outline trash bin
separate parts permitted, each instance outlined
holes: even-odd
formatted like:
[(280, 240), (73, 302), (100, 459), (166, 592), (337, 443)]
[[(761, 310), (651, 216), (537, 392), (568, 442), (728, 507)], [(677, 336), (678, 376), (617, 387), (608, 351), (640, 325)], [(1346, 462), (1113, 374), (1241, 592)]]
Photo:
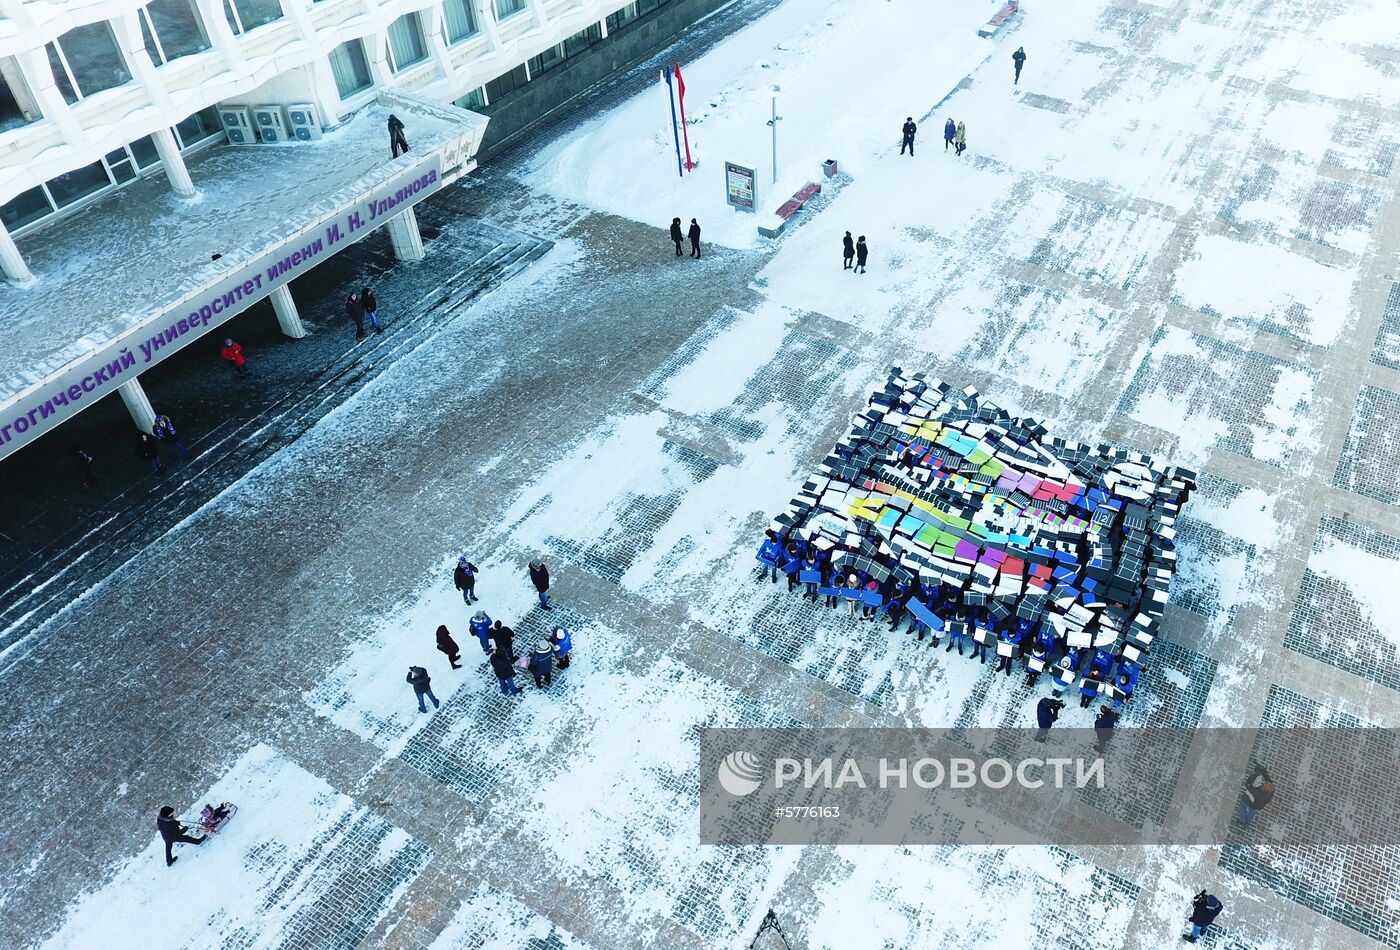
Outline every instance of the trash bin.
[(837, 172), (837, 162), (833, 159), (829, 159), (824, 161), (822, 166), (825, 177), (831, 178), (835, 176)]

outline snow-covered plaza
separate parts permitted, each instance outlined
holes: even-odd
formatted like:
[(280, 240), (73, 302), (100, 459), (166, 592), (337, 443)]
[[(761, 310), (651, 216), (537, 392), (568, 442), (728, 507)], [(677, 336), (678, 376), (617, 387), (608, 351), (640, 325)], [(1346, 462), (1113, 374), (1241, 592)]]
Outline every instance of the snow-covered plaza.
[[(468, 306), (441, 309), (429, 332), (391, 353), (315, 422), (135, 552), (74, 568), (86, 582), (1, 642), (0, 948), (401, 947), (586, 950), (750, 947), (771, 908), (791, 948), (1156, 948), (1179, 945), (1194, 894), (1207, 888), (1226, 908), (1201, 944), (1215, 948), (1400, 947), (1400, 847), (1290, 846), (1242, 832), (1213, 847), (719, 847), (699, 843), (697, 730), (706, 727), (1033, 727), (1039, 685), (755, 580), (761, 535), (896, 366), (967, 387), (1071, 440), (1129, 447), (1200, 474), (1177, 527), (1178, 566), (1159, 640), (1119, 728), (1400, 726), (1400, 614), (1387, 599), (1400, 558), (1400, 17), (1395, 0), (1031, 0), (991, 38), (977, 33), (1002, 5), (992, 0), (739, 0), (678, 44), (453, 186), (455, 204), (424, 260), (399, 264), (429, 290), (461, 268), (446, 251), (484, 228), (550, 242), (547, 252)], [(478, 608), (514, 627), (518, 651), (566, 625), (575, 657), (547, 688), (503, 696), (468, 624)], [(224, 831), (165, 866), (154, 814), (228, 799), (240, 808)], [(661, 65), (682, 61), (694, 171), (680, 177)], [(1151, 819), (1218, 806), (1186, 769), (1142, 808)], [(726, 207), (725, 162), (756, 168), (757, 214)], [(756, 233), (808, 181), (824, 187), (776, 240)], [(666, 231), (674, 216), (703, 226), (701, 259), (678, 256)], [(440, 706), (420, 713), (404, 672), (425, 666)], [(472, 607), (452, 583), (459, 556), (481, 568)], [(841, 266), (846, 231), (869, 243), (865, 273)], [(526, 565), (544, 559), (553, 610), (541, 610)], [(462, 669), (451, 669), (433, 639), (445, 624), (462, 649)], [(1089, 728), (1096, 712), (1070, 702), (1060, 726)], [(946, 120), (966, 124), (966, 152), (944, 147)], [(919, 123), (914, 156), (899, 149), (906, 115)], [(781, 114), (773, 175), (769, 115)], [(166, 491), (200, 490), (177, 470)], [(1012, 52), (1029, 57), (1013, 85)]]

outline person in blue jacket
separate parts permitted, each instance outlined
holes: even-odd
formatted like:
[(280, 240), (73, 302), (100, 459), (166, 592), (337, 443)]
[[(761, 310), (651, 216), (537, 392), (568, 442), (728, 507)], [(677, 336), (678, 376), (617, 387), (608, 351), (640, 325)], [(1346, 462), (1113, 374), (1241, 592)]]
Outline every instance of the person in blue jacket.
[(1012, 628), (1001, 632), (1000, 639), (1004, 642), (1010, 643), (1012, 647), (1011, 655), (1005, 656), (998, 655), (998, 664), (994, 672), (1003, 672), (1006, 677), (1010, 678), (1013, 665), (1020, 654), (1020, 649), (1026, 633), (1026, 629), (1020, 622)]
[[(822, 572), (822, 564), (814, 547), (805, 554), (800, 570), (805, 571), (811, 571)], [(804, 598), (817, 602), (819, 598), (818, 589), (820, 582), (807, 581), (805, 585)]]
[(1112, 703), (1114, 709), (1121, 711), (1127, 699), (1131, 697), (1136, 685), (1136, 677), (1130, 674), (1124, 667), (1133, 664), (1125, 664), (1118, 669), (1115, 676), (1113, 685), (1119, 691), (1125, 694), (1123, 698), (1114, 697)]
[(1056, 698), (1062, 695), (1064, 691), (1072, 687), (1078, 678), (1078, 671), (1081, 660), (1079, 648), (1069, 648), (1065, 655), (1058, 660), (1052, 670), (1052, 677), (1055, 684), (1052, 690), (1052, 695)]
[(956, 134), (956, 125), (952, 119), (948, 118), (944, 127), (945, 151), (952, 145)]
[(780, 560), (780, 568), (787, 576), (788, 593), (791, 593), (796, 587), (798, 583), (798, 573), (801, 569), (802, 563), (802, 557), (799, 545), (795, 542), (789, 542), (786, 546)]
[[(1102, 648), (1098, 648), (1093, 655), (1086, 676), (1088, 680), (1103, 682), (1109, 680), (1113, 669), (1113, 660), (1112, 655)], [(1087, 708), (1098, 694), (1098, 687), (1092, 683), (1086, 682), (1081, 687), (1081, 695), (1080, 702), (1081, 708)]]
[(472, 634), (478, 638), (484, 653), (490, 654), (490, 640), (492, 628), (492, 620), (483, 610), (478, 610), (470, 620), (470, 629)]
[(551, 685), (554, 666), (554, 654), (552, 642), (545, 640), (539, 642), (528, 655), (527, 666), (534, 679), (536, 687), (541, 689)]
[[(986, 665), (988, 646), (984, 643), (979, 641), (974, 637), (971, 657), (975, 659), (979, 659), (982, 665)], [(979, 627), (982, 625), (974, 625)]]
[(571, 661), (572, 643), (570, 631), (561, 626), (554, 628), (550, 636), (550, 642), (552, 643), (558, 669), (562, 671), (568, 668)]
[[(944, 652), (949, 652), (956, 646), (960, 656), (964, 655), (963, 647), (969, 636), (966, 626), (954, 627), (951, 623), (948, 628), (949, 632), (949, 642)], [(960, 608), (948, 614), (956, 624), (967, 624), (966, 611)]]
[(761, 564), (757, 580), (761, 580), (765, 577), (770, 577), (772, 583), (777, 583), (778, 568), (783, 552), (782, 546), (776, 533), (770, 529), (765, 532), (765, 539), (756, 555)]
[(1223, 904), (1218, 898), (1202, 890), (1193, 899), (1192, 913), (1189, 919), (1191, 930), (1190, 934), (1181, 936), (1184, 941), (1194, 943), (1200, 938), (1213, 923), (1223, 909)]
[(887, 591), (885, 609), (889, 618), (889, 628), (891, 632), (895, 631), (903, 620), (906, 612), (906, 603), (911, 595), (908, 583), (900, 579), (892, 579)]

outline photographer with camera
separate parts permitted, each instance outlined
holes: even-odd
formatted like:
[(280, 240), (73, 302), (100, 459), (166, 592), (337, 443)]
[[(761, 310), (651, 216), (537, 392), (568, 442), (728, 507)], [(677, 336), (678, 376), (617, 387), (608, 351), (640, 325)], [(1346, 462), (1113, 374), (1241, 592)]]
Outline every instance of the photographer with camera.
[(1191, 932), (1182, 936), (1183, 940), (1192, 943), (1196, 942), (1216, 919), (1223, 909), (1223, 904), (1214, 896), (1209, 894), (1203, 889), (1193, 898), (1192, 913), (1189, 919)]

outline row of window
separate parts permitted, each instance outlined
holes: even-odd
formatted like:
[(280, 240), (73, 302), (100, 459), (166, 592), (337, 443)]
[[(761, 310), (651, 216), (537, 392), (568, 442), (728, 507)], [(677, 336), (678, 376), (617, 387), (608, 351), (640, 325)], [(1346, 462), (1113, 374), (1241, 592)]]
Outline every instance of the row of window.
[[(97, 193), (123, 185), (135, 179), (139, 173), (152, 169), (160, 163), (152, 138), (147, 136), (108, 154), (98, 161), (54, 178), (17, 196), (0, 208), (0, 219), (8, 230), (14, 231), (32, 224)], [(189, 117), (173, 128), (181, 149), (189, 149), (223, 134), (217, 110), (211, 107)]]

